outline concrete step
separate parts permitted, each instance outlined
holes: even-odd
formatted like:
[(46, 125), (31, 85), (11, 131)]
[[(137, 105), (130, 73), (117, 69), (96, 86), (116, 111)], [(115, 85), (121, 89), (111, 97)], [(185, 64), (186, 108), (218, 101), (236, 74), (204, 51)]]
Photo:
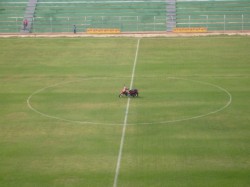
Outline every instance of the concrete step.
[(38, 0), (29, 0), (29, 1), (26, 8), (24, 16), (24, 20), (26, 19), (28, 22), (28, 24), (26, 28), (24, 28), (24, 25), (21, 29), (20, 32), (23, 33), (28, 33), (32, 31), (33, 20), (36, 7), (37, 1)]
[(170, 32), (176, 27), (176, 0), (166, 0), (166, 13), (167, 27), (167, 31)]

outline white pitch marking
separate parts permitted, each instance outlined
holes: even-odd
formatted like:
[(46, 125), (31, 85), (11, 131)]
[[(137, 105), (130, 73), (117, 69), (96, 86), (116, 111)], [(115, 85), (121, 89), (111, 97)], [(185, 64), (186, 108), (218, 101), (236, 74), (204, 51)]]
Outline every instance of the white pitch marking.
[[(126, 131), (127, 122), (129, 110), (130, 100), (129, 96), (128, 98), (127, 105), (126, 107), (125, 116), (124, 120), (122, 133), (120, 145), (118, 157), (116, 166), (116, 170), (114, 180), (113, 187), (117, 187), (117, 183), (120, 170), (120, 166), (121, 162), (123, 148), (124, 142)], [(140, 39), (138, 39), (136, 51), (134, 62), (132, 73), (130, 85), (130, 89), (132, 89), (133, 83), (134, 82), (135, 70), (137, 62), (138, 53), (139, 49)]]
[(214, 84), (206, 82), (193, 80), (189, 79), (181, 78), (171, 77), (167, 77), (170, 79), (177, 79), (181, 80), (190, 81), (202, 84), (211, 86), (216, 88), (226, 93), (229, 99), (228, 99), (227, 103), (220, 108), (218, 109), (204, 114), (191, 117), (178, 119), (174, 120), (165, 121), (155, 122), (151, 122), (137, 123), (138, 125), (141, 124), (146, 125), (158, 123), (159, 124), (163, 124), (179, 122), (191, 120), (208, 116), (209, 115), (215, 114), (223, 110), (228, 107), (231, 103), (232, 101), (232, 97), (231, 93), (227, 90), (226, 89)]
[[(181, 118), (174, 120), (162, 121), (146, 122), (131, 124), (126, 124), (129, 125), (140, 125), (159, 124), (166, 124), (191, 120), (194, 119), (205, 117), (209, 115), (215, 114), (227, 108), (231, 104), (232, 100), (232, 96), (229, 91), (224, 88), (217, 85), (206, 82), (189, 79), (174, 77), (165, 77), (168, 79), (177, 79), (181, 80), (194, 82), (214, 87), (222, 91), (227, 94), (228, 98), (228, 99), (227, 103), (218, 109), (201, 115), (193, 116), (186, 118)], [(27, 104), (30, 109), (35, 112), (45, 117), (49, 118), (68, 122), (73, 123), (83, 124), (100, 125), (121, 125), (123, 124), (111, 123), (98, 122), (84, 121), (79, 121), (67, 119), (60, 117), (58, 117), (44, 113), (33, 107), (31, 103), (31, 100), (33, 96), (42, 92), (49, 88), (55, 87), (59, 85), (67, 84), (69, 83), (76, 82), (78, 81), (66, 81), (64, 82), (63, 82), (48, 86), (38, 90), (32, 93), (27, 99)], [(90, 80), (95, 79), (97, 80), (101, 78), (87, 78), (83, 80)], [(155, 78), (155, 76), (151, 76), (149, 77), (145, 76), (145, 78)], [(104, 77), (102, 79), (112, 79), (109, 77)]]
[[(27, 102), (28, 107), (33, 111), (39, 114), (48, 118), (64, 121), (72, 123), (87, 124), (91, 124), (96, 125), (101, 124), (105, 124), (105, 123), (86, 121), (79, 121), (67, 119), (60, 117), (58, 117), (41, 112), (37, 109), (32, 106), (31, 103), (31, 98), (35, 95), (49, 88), (55, 87), (61, 85), (70, 83), (74, 82), (78, 82), (76, 81), (64, 81), (66, 82), (62, 82), (45, 87), (38, 90), (34, 92), (28, 97), (26, 102)], [(101, 78), (87, 78), (83, 80), (92, 80), (96, 79), (97, 80)], [(115, 125), (117, 124), (113, 124), (110, 123), (108, 124), (105, 125)], [(103, 79), (106, 77), (102, 78)]]

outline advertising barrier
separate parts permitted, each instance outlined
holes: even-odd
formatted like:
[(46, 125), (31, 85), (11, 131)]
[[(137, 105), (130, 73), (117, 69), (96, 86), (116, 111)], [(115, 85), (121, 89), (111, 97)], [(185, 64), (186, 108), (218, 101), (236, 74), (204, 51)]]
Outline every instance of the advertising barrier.
[(121, 33), (120, 29), (114, 28), (88, 28), (87, 31), (88, 34), (116, 34)]
[(175, 28), (173, 31), (173, 32), (178, 33), (198, 33), (207, 32), (207, 28), (203, 27), (192, 27), (190, 28)]

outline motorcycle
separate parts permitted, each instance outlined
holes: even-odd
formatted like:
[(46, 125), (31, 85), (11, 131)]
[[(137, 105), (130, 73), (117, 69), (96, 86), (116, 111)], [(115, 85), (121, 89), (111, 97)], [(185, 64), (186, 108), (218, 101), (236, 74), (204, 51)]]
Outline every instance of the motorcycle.
[(133, 89), (126, 91), (122, 91), (119, 95), (119, 97), (138, 97), (139, 95), (139, 93), (137, 89)]

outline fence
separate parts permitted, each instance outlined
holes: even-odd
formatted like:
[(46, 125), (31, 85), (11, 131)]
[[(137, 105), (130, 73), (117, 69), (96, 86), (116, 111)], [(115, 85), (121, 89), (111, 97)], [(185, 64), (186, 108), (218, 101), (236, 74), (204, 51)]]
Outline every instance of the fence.
[(77, 29), (77, 32), (85, 32), (89, 28), (117, 28), (124, 32), (129, 32), (152, 31), (166, 31), (166, 16), (84, 16), (82, 17), (38, 17), (34, 18), (33, 23), (33, 28), (32, 32), (73, 32), (73, 25), (76, 25)]
[[(82, 17), (39, 17), (33, 18), (33, 26), (31, 32), (35, 33), (50, 32), (73, 32), (73, 25), (76, 25), (77, 29), (77, 32), (86, 32), (86, 28), (117, 28), (121, 30), (121, 32), (135, 32), (146, 31), (150, 32), (161, 31), (167, 31), (167, 20), (165, 16), (84, 16)], [(249, 14), (244, 14), (240, 15), (188, 15), (177, 17), (176, 22), (176, 28), (184, 27), (188, 28), (197, 27), (205, 27), (209, 31), (227, 31), (234, 30), (243, 32), (250, 30), (250, 18)], [(5, 20), (0, 20), (0, 32), (20, 32), (22, 25), (23, 17), (9, 17)]]
[(177, 24), (176, 22), (177, 27), (185, 27), (189, 28), (196, 27), (204, 27), (208, 29), (208, 31), (230, 31), (234, 30), (239, 31), (249, 31), (250, 29), (250, 16), (249, 14), (245, 15), (243, 14), (241, 15), (191, 15), (180, 17), (177, 20)]

